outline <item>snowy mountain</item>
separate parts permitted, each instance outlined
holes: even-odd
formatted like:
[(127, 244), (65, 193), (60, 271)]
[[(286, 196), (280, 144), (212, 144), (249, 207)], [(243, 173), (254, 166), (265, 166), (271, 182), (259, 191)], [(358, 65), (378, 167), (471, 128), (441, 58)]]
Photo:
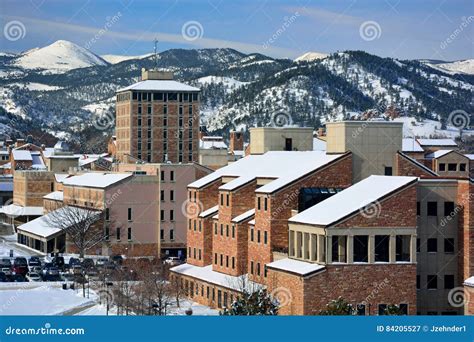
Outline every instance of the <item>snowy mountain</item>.
[[(416, 60), (398, 60), (390, 58), (383, 58), (360, 51), (349, 51), (332, 54), (324, 58), (294, 61), (287, 59), (276, 59), (260, 54), (245, 54), (233, 49), (174, 49), (160, 52), (157, 66), (174, 71), (176, 80), (200, 87), (202, 96), (201, 117), (209, 131), (225, 135), (230, 128), (272, 125), (272, 116), (278, 112), (288, 113), (295, 125), (306, 125), (316, 127), (329, 120), (350, 119), (361, 117), (368, 111), (374, 111), (382, 116), (387, 108), (394, 107), (416, 135), (449, 135), (457, 131), (445, 124), (451, 112), (461, 109), (468, 113), (473, 113), (474, 75), (449, 73)], [(115, 113), (114, 95), (116, 90), (138, 81), (141, 68), (153, 68), (155, 64), (153, 56), (129, 59), (113, 64), (104, 61), (53, 75), (57, 65), (53, 63), (53, 69), (30, 69), (11, 65), (23, 56), (0, 55), (0, 106), (5, 115), (21, 118), (30, 127), (75, 141), (87, 142), (98, 149), (103, 148), (107, 137), (113, 133), (113, 124), (99, 131), (94, 124), (101, 118), (113, 118)], [(13, 124), (13, 128), (23, 133), (25, 125)], [(28, 54), (37, 53), (43, 49), (35, 49)]]
[(423, 62), (431, 67), (444, 72), (451, 74), (463, 74), (474, 75), (474, 59), (466, 59), (468, 60), (463, 60), (451, 62), (439, 61), (433, 60), (423, 60)]
[(11, 60), (11, 65), (27, 70), (37, 69), (49, 74), (55, 74), (64, 73), (73, 69), (83, 68), (97, 65), (104, 66), (108, 64), (105, 60), (86, 49), (68, 41), (59, 40), (45, 47), (29, 50)]
[(305, 62), (312, 61), (322, 59), (323, 59), (329, 56), (328, 54), (317, 52), (308, 52), (298, 57), (294, 60), (295, 62), (302, 61), (307, 61)]

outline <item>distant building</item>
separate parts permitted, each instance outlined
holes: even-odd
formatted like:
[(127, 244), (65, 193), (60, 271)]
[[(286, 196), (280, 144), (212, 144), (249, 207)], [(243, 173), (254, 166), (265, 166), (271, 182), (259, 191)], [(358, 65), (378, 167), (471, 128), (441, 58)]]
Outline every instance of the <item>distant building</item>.
[(142, 70), (142, 81), (116, 91), (116, 116), (115, 125), (116, 156), (120, 162), (133, 163), (142, 161), (152, 163), (161, 163), (168, 162), (177, 163), (198, 162), (199, 144), (199, 89), (173, 80), (173, 72), (149, 70), (149, 71)]

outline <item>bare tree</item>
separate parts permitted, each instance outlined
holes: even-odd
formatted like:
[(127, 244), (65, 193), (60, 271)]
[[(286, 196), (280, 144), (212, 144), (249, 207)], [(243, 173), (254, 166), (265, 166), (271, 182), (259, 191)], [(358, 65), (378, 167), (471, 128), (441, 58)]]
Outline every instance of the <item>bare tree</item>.
[(101, 210), (78, 207), (78, 206), (67, 205), (50, 212), (45, 216), (48, 225), (63, 230), (69, 239), (78, 250), (80, 258), (84, 257), (86, 251), (95, 247), (106, 240), (105, 225), (109, 224), (111, 223), (105, 221), (105, 211)]

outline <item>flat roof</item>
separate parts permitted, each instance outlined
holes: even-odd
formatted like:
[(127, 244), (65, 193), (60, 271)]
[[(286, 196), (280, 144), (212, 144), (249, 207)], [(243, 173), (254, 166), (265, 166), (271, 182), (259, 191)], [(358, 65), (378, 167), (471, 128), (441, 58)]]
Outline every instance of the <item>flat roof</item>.
[(131, 90), (156, 91), (185, 91), (196, 92), (201, 90), (195, 87), (189, 86), (189, 85), (172, 80), (145, 80), (136, 83), (124, 88), (118, 90), (115, 92), (121, 92)]
[(99, 188), (105, 188), (116, 183), (133, 176), (133, 173), (100, 173), (92, 172), (70, 177), (63, 180), (62, 183), (67, 186), (81, 186)]
[(299, 223), (323, 226), (329, 226), (347, 217), (363, 208), (370, 206), (374, 202), (399, 189), (417, 180), (417, 177), (397, 176), (384, 176), (372, 175), (351, 186), (290, 218), (288, 222), (295, 223)]
[(17, 160), (28, 161), (32, 161), (32, 156), (29, 150), (12, 150), (13, 159)]
[(45, 199), (55, 200), (62, 201), (64, 196), (62, 195), (64, 195), (62, 191), (54, 191), (42, 197)]
[(31, 206), (20, 206), (16, 204), (9, 204), (11, 205), (1, 207), (1, 210), (5, 215), (13, 217), (22, 216), (39, 216), (43, 214), (43, 207)]
[(279, 270), (297, 274), (303, 276), (307, 275), (324, 270), (326, 266), (313, 263), (292, 259), (288, 258), (284, 258), (270, 263), (266, 265), (267, 267)]
[(424, 152), (423, 148), (420, 145), (414, 138), (403, 138), (402, 141), (402, 151), (405, 152)]
[(232, 222), (238, 223), (249, 219), (255, 215), (255, 209), (251, 209), (237, 216), (232, 219)]
[(422, 146), (457, 146), (456, 142), (452, 139), (417, 139), (418, 143)]
[(199, 215), (199, 217), (204, 218), (208, 216), (217, 212), (218, 212), (219, 206), (220, 205), (216, 205), (206, 210), (201, 212)]

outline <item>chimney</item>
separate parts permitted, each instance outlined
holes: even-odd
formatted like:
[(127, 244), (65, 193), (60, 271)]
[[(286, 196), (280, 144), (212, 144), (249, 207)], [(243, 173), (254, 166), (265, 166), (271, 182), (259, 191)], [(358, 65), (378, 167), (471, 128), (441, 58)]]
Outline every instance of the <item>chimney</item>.
[(19, 139), (21, 138), (17, 139), (15, 144), (15, 148), (21, 147), (21, 146), (25, 145), (25, 140), (23, 139)]
[(231, 153), (235, 151), (236, 150), (241, 151), (244, 149), (243, 132), (230, 131), (230, 151)]
[(171, 71), (157, 70), (147, 70), (144, 68), (142, 68), (142, 73), (141, 77), (142, 81), (149, 80), (173, 80), (175, 74)]
[(318, 133), (317, 133), (319, 137), (325, 136), (325, 131), (323, 127), (319, 127), (321, 128), (318, 128)]

